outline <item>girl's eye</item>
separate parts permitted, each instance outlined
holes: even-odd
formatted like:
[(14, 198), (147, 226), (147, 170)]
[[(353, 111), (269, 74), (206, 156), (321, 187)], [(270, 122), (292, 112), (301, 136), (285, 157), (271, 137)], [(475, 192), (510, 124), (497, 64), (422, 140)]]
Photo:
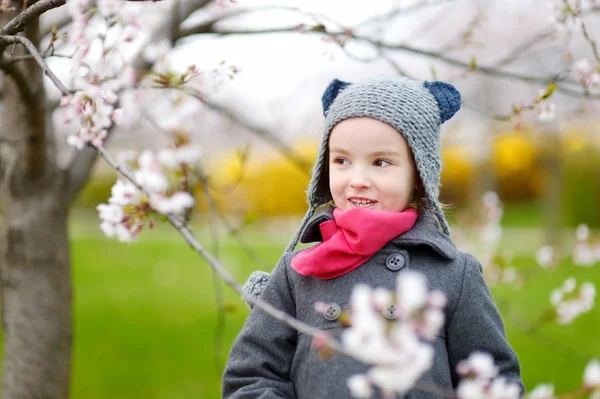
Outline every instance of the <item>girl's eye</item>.
[(348, 160), (343, 158), (337, 157), (338, 158), (334, 158), (333, 163), (335, 164), (344, 165), (348, 163)]
[(388, 161), (383, 159), (377, 159), (374, 163), (375, 166), (383, 167), (391, 165), (392, 164)]

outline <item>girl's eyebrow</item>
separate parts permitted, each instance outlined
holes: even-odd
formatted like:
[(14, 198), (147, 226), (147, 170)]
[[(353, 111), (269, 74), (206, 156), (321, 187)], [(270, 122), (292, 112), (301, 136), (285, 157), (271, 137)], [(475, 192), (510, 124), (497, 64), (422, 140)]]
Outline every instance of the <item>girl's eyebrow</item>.
[(387, 157), (392, 156), (401, 157), (401, 154), (398, 152), (396, 151), (385, 150), (381, 151), (376, 151), (370, 154), (374, 157), (387, 156)]
[(342, 148), (338, 147), (332, 147), (330, 150), (331, 153), (336, 153), (347, 154), (350, 153), (346, 150)]

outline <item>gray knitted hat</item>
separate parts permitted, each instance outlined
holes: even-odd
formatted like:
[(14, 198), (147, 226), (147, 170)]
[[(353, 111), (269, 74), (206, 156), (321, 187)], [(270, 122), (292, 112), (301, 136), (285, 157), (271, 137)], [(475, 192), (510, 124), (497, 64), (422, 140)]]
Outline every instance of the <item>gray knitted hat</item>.
[[(423, 211), (431, 213), (436, 216), (443, 231), (450, 236), (450, 230), (438, 200), (442, 165), (441, 158), (440, 125), (450, 118), (461, 108), (461, 95), (453, 85), (443, 82), (420, 82), (398, 77), (380, 77), (353, 84), (335, 79), (329, 84), (322, 97), (323, 111), (325, 116), (324, 133), (317, 160), (313, 169), (311, 181), (307, 192), (309, 208), (295, 236), (287, 247), (286, 252), (293, 251), (304, 229), (317, 208), (331, 200), (329, 185), (328, 144), (330, 133), (337, 123), (352, 117), (370, 117), (390, 125), (403, 135), (411, 149), (418, 172), (424, 188)], [(263, 272), (254, 272), (244, 286), (247, 297), (258, 297), (269, 276)]]

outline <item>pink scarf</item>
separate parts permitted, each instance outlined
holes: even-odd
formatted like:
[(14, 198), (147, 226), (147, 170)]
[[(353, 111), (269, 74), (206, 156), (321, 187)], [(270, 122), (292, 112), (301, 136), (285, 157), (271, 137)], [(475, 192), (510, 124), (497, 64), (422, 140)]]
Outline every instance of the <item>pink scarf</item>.
[(304, 276), (314, 276), (321, 279), (332, 279), (347, 273), (357, 268), (387, 244), (387, 242), (411, 229), (417, 220), (417, 213), (414, 209), (410, 208), (402, 212), (386, 212), (362, 208), (343, 210), (336, 208), (333, 212), (334, 219), (321, 223), (319, 227), (323, 238), (323, 242), (297, 254), (291, 261), (291, 266), (295, 271)]

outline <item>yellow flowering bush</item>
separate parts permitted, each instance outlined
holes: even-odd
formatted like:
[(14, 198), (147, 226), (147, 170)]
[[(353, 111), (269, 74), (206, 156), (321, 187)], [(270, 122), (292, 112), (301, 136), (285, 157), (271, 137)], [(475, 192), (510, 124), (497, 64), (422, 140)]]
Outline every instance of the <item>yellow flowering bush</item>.
[(492, 172), (496, 181), (496, 185), (499, 196), (505, 201), (531, 200), (539, 197), (543, 189), (544, 174), (539, 150), (533, 137), (524, 132), (510, 131), (496, 135), (492, 148), (492, 152), (490, 160)]
[[(273, 150), (267, 153), (257, 154), (251, 153), (244, 162), (237, 153), (229, 156), (212, 171), (213, 191), (221, 207), (229, 212), (241, 214), (245, 213), (257, 216), (282, 216), (301, 215), (307, 210), (306, 191), (310, 178), (309, 172), (304, 170)], [(318, 142), (297, 143), (293, 150), (311, 165), (316, 159)]]
[(441, 176), (442, 186), (440, 192), (440, 198), (443, 203), (460, 206), (468, 202), (473, 194), (474, 183), (476, 180), (476, 164), (469, 156), (467, 147), (459, 145), (443, 146), (442, 153), (443, 168)]

